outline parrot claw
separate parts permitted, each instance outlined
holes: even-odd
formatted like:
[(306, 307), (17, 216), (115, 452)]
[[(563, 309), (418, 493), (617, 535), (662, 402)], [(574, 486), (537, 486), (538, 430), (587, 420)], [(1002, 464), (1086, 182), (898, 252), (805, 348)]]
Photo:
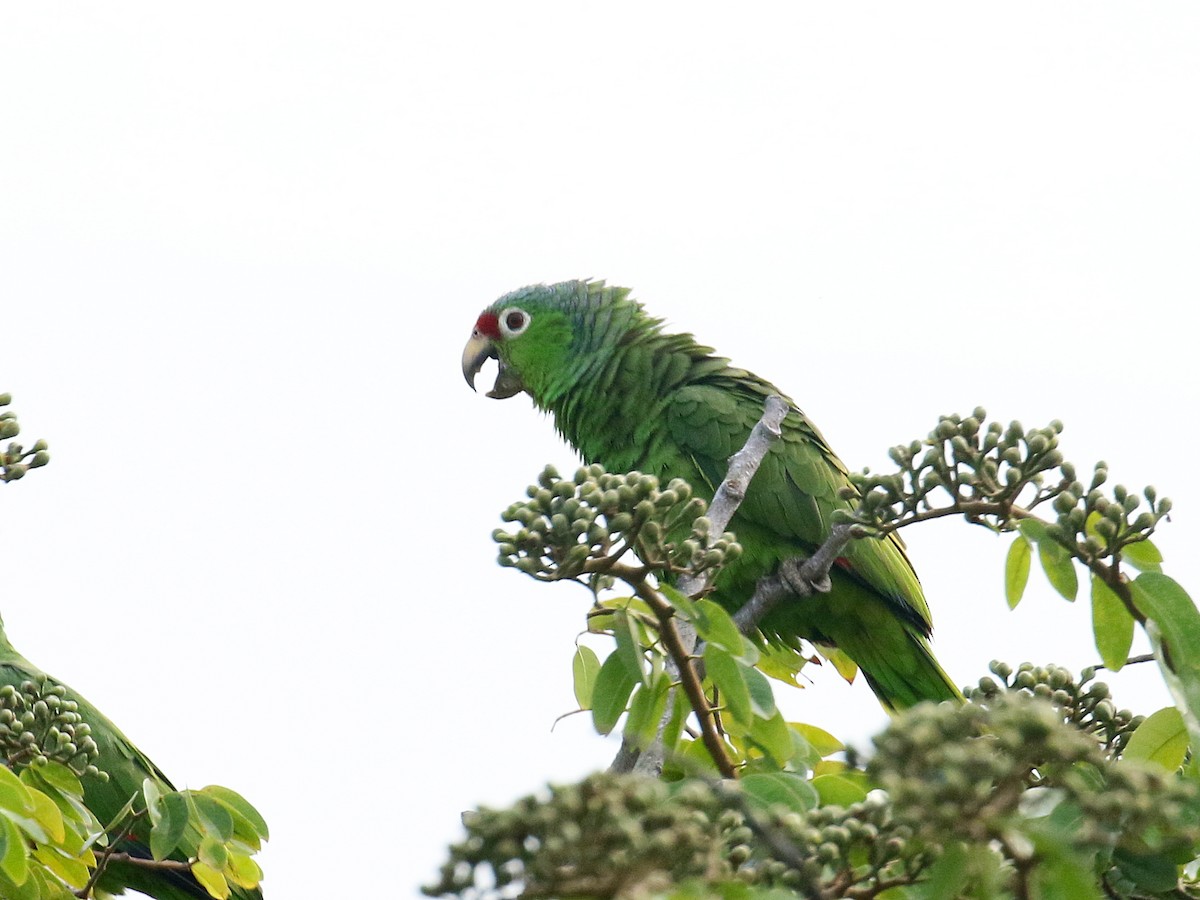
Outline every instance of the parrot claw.
[(808, 560), (788, 559), (780, 565), (779, 574), (784, 582), (797, 596), (806, 597), (821, 593), (828, 593), (833, 586), (828, 572), (812, 573), (807, 570)]

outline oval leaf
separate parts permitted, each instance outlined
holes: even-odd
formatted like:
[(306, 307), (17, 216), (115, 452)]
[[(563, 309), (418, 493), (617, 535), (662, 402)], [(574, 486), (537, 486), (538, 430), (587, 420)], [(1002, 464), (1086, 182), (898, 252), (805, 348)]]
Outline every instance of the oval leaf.
[(1135, 621), (1121, 600), (1101, 578), (1093, 574), (1091, 582), (1092, 618), (1095, 643), (1105, 667), (1112, 671), (1119, 671), (1127, 661), (1133, 638)]
[(858, 784), (843, 776), (831, 774), (817, 775), (812, 781), (812, 785), (816, 790), (820, 798), (821, 805), (835, 805), (846, 807), (864, 800), (868, 793)]
[[(231, 809), (234, 813), (235, 835), (240, 839), (246, 840), (248, 836), (244, 832), (241, 819), (245, 821), (257, 837), (263, 840), (269, 839), (269, 830), (266, 822), (256, 808), (237, 792), (229, 788), (219, 785), (210, 785), (203, 788), (203, 792), (212, 796)], [(257, 841), (252, 843), (257, 847)]]
[(804, 744), (798, 749), (793, 738), (794, 733), (789, 728), (781, 713), (776, 712), (772, 717), (756, 717), (746, 737), (756, 744), (769, 755), (776, 765), (782, 767), (789, 762), (799, 749), (800, 755), (805, 755), (808, 748)]
[(1028, 581), (1031, 561), (1031, 548), (1027, 539), (1022, 535), (1018, 534), (1011, 545), (1008, 552), (1005, 565), (1005, 591), (1007, 603), (1010, 609), (1015, 608), (1021, 600)]
[(660, 723), (664, 716), (670, 685), (670, 679), (663, 675), (655, 679), (650, 688), (640, 684), (629, 706), (629, 712), (623, 733), (626, 738), (639, 747), (648, 747), (655, 737)]
[(1043, 570), (1054, 589), (1068, 601), (1075, 602), (1078, 590), (1078, 580), (1073, 559), (1064, 547), (1051, 539), (1048, 538), (1038, 543), (1038, 554)]
[(188, 822), (188, 812), (187, 803), (183, 795), (177, 792), (172, 792), (162, 796), (158, 805), (158, 816), (151, 829), (150, 836), (150, 847), (153, 858), (160, 861), (168, 857), (178, 846), (185, 832)]
[(744, 667), (729, 653), (718, 645), (710, 642), (705, 644), (704, 655), (708, 677), (720, 693), (720, 700), (734, 720), (746, 729), (751, 725), (752, 714), (751, 697), (743, 671)]
[(592, 698), (592, 707), (594, 727), (601, 735), (610, 733), (625, 710), (630, 695), (638, 679), (628, 668), (618, 652), (613, 652), (606, 659), (598, 672)]
[(758, 773), (745, 776), (739, 782), (742, 789), (753, 803), (763, 808), (767, 808), (777, 804), (783, 805), (794, 811), (805, 812), (814, 808), (818, 805), (819, 798), (817, 792), (810, 782), (803, 778), (789, 773)]
[(196, 791), (191, 791), (186, 794), (193, 805), (198, 817), (192, 821), (198, 825), (203, 833), (211, 836), (223, 842), (230, 840), (234, 833), (234, 825), (232, 816), (227, 808), (214, 798)]
[(739, 656), (743, 650), (742, 635), (726, 610), (715, 602), (707, 599), (700, 599), (696, 604), (700, 614), (696, 622), (697, 633), (707, 642), (718, 644), (727, 651)]
[(600, 669), (600, 663), (597, 655), (591, 648), (584, 645), (578, 645), (572, 661), (573, 685), (576, 699), (581, 709), (590, 709), (596, 678)]
[(790, 727), (800, 733), (821, 758), (845, 750), (844, 744), (830, 733), (816, 726), (804, 723), (790, 723)]
[(627, 669), (645, 684), (649, 683), (645, 666), (645, 662), (632, 619), (628, 612), (624, 609), (619, 609), (614, 612), (613, 631), (617, 646), (617, 651), (621, 656)]
[(1122, 560), (1142, 572), (1160, 572), (1163, 558), (1161, 553), (1151, 540), (1147, 539), (1126, 545), (1120, 551)]
[(1133, 733), (1121, 759), (1137, 759), (1155, 763), (1170, 772), (1177, 770), (1183, 763), (1187, 752), (1189, 741), (1184, 719), (1174, 706), (1160, 709), (1145, 719)]
[(202, 862), (195, 862), (190, 869), (196, 879), (208, 892), (214, 898), (218, 900), (224, 900), (230, 896), (231, 892), (224, 875)]

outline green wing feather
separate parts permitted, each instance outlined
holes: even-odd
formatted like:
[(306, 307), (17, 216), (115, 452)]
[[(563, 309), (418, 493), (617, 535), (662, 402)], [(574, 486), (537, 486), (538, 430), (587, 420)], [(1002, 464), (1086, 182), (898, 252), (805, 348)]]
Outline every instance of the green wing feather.
[[(958, 699), (961, 695), (934, 658), (927, 641), (931, 626), (929, 611), (916, 576), (899, 539), (892, 535), (883, 539), (854, 541), (844, 551), (845, 566), (835, 568), (831, 593), (780, 606), (760, 626), (768, 638), (794, 646), (798, 637), (835, 645), (856, 662), (885, 706), (902, 709), (924, 699)], [(752, 594), (757, 579), (773, 571), (785, 559), (812, 552), (827, 536), (834, 510), (848, 505), (838, 494), (849, 482), (846, 469), (814, 426), (793, 404), (783, 424), (781, 440), (774, 444), (756, 474), (731, 525), (744, 549), (743, 557), (718, 578), (716, 598), (734, 610)], [(729, 457), (739, 449), (762, 414), (763, 401), (775, 389), (746, 371), (730, 370), (705, 382), (689, 384), (675, 392), (665, 425), (691, 472), (668, 465), (662, 473), (665, 477), (684, 477), (710, 496), (727, 471)]]

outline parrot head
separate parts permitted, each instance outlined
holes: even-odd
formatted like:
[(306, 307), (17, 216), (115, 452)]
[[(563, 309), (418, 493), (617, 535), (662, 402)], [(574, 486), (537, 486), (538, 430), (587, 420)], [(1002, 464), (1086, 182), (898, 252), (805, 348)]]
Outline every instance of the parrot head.
[[(605, 341), (630, 324), (639, 309), (636, 303), (627, 299), (628, 289), (606, 287), (603, 281), (570, 281), (549, 285), (533, 285), (508, 293), (481, 311), (462, 354), (462, 371), (471, 388), (484, 363), (490, 358), (498, 361), (498, 375), (487, 396), (501, 400), (526, 391), (543, 408), (568, 389), (579, 369), (598, 359)], [(605, 327), (598, 329), (594, 325), (602, 321)]]

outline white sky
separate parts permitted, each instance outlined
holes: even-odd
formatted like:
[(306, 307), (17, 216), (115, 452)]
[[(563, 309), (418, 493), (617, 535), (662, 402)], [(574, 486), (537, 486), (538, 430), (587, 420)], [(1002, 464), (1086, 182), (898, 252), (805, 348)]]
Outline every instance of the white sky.
[[(1064, 451), (1084, 469), (1105, 457), (1117, 482), (1158, 485), (1178, 510), (1159, 539), (1171, 573), (1199, 592), (1200, 492), (1186, 468), (1198, 443), (1195, 304), (1200, 284), (1200, 8), (1192, 4), (764, 4), (741, 9), (690, 4), (355, 4), (129, 2), (108, 4), (5, 4), (0, 11), (0, 391), (13, 391), (26, 438), (50, 440), (53, 465), (0, 494), (0, 611), (18, 648), (101, 707), (181, 785), (229, 784), (261, 808), (274, 835), (262, 858), (272, 899), (406, 894), (431, 878), (466, 807), (504, 803), (550, 779), (573, 779), (607, 763), (616, 746), (592, 736), (583, 716), (549, 726), (573, 705), (568, 664), (587, 601), (581, 590), (545, 588), (495, 565), (490, 530), (546, 461), (571, 469), (573, 457), (523, 398), (497, 404), (464, 388), (459, 352), (480, 307), (521, 284), (589, 275), (632, 286), (648, 308), (779, 384), (802, 405), (851, 467), (884, 465), (887, 445), (924, 434), (940, 414), (984, 405), (1000, 419), (1065, 420)], [(1007, 613), (1000, 584), (1006, 541), (945, 521), (908, 535), (938, 624), (936, 650), (960, 683), (979, 677), (991, 657), (1091, 664), (1088, 604), (1065, 605), (1036, 576), (1024, 606)], [(865, 685), (845, 686), (824, 670), (812, 690), (780, 692), (789, 715), (861, 741), (886, 723)], [(1152, 670), (1115, 682), (1120, 703), (1150, 713), (1166, 697)]]

